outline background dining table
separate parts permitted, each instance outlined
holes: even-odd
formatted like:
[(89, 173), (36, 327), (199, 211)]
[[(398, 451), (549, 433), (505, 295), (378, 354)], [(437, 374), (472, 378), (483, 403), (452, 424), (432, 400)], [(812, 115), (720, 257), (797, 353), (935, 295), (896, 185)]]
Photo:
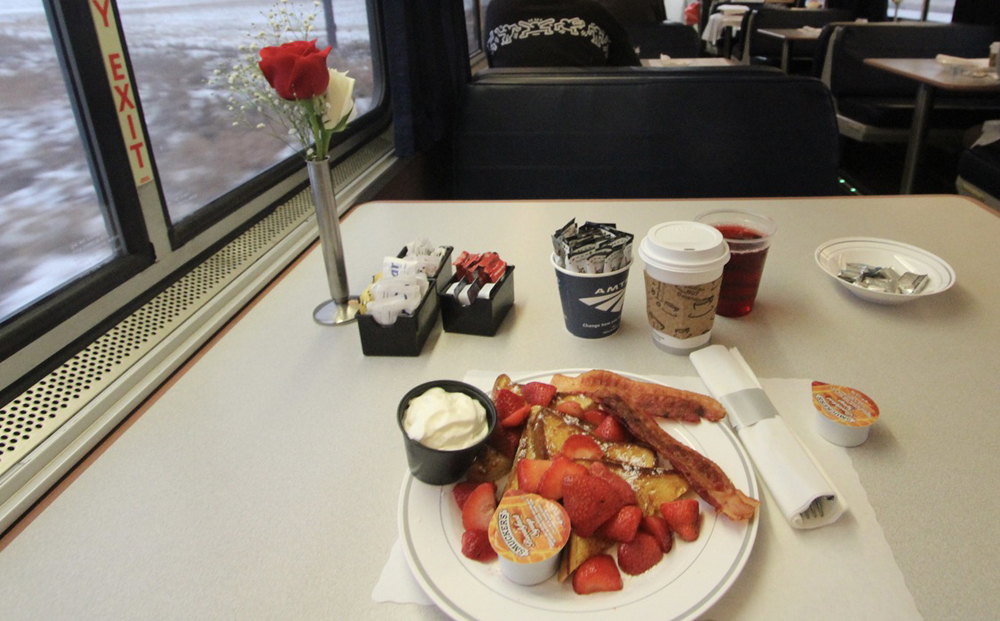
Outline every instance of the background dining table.
[(793, 47), (795, 42), (802, 41), (817, 41), (823, 29), (807, 26), (796, 28), (786, 28), (764, 29), (757, 30), (759, 34), (777, 39), (782, 42), (781, 69), (788, 74), (793, 54)]
[[(602, 340), (576, 339), (565, 330), (550, 257), (550, 234), (571, 219), (611, 222), (640, 239), (651, 226), (721, 208), (746, 209), (772, 217), (778, 224), (756, 306), (742, 319), (716, 318), (712, 342), (738, 348), (773, 397), (818, 380), (857, 388), (875, 400), (882, 414), (866, 443), (850, 449), (826, 443), (810, 427), (814, 412), (783, 401), (778, 406), (823, 466), (851, 493), (849, 512), (834, 524), (812, 531), (792, 530), (763, 497), (758, 536), (740, 577), (704, 616), (711, 619), (990, 618), (1000, 609), (1000, 570), (992, 552), (1000, 509), (1000, 426), (997, 370), (1000, 366), (1000, 217), (972, 199), (945, 195), (717, 200), (458, 202), (389, 202), (358, 205), (341, 225), (350, 285), (359, 294), (386, 257), (417, 238), (471, 252), (495, 251), (516, 269), (515, 306), (493, 338), (444, 332), (438, 323), (419, 357), (364, 357), (355, 326), (328, 328), (313, 323), (311, 312), (325, 295), (322, 255), (315, 247), (284, 273), (0, 541), (0, 618), (13, 619), (438, 619), (445, 615), (435, 606), (374, 601), (372, 596), (400, 535), (398, 503), (407, 468), (395, 415), (399, 399), (411, 387), (434, 378), (462, 379), (472, 370), (513, 373), (595, 368), (699, 382), (690, 360), (655, 348), (646, 322), (641, 260), (633, 264), (620, 331)], [(942, 293), (892, 307), (859, 299), (819, 269), (813, 258), (819, 244), (842, 237), (886, 238), (918, 246), (948, 261), (958, 277), (954, 287)], [(784, 562), (795, 554), (810, 561), (787, 570)], [(849, 576), (825, 572), (828, 567), (850, 567)], [(824, 555), (808, 555), (823, 540)], [(870, 552), (879, 564), (864, 564)]]
[[(935, 96), (938, 91), (957, 93), (979, 93), (990, 95), (1000, 94), (1000, 81), (995, 68), (987, 69), (984, 58), (981, 66), (975, 67), (948, 65), (934, 58), (866, 58), (863, 63), (903, 77), (915, 81), (918, 85), (900, 188), (900, 194), (912, 194), (929, 126), (929, 121), (934, 105)], [(971, 59), (953, 59), (968, 63)]]

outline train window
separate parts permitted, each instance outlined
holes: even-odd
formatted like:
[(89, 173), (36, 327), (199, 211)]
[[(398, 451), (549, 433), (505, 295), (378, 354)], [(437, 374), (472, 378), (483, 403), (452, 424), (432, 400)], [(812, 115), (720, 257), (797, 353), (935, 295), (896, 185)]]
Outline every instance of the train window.
[(57, 55), (42, 0), (5, 0), (0, 16), (4, 34), (0, 39), (0, 230), (0, 257), (0, 323), (67, 283), (109, 261), (121, 251), (121, 236), (103, 201), (98, 196)]
[(465, 22), (466, 22), (467, 36), (470, 56), (481, 51), (480, 36), (481, 31), (480, 24), (479, 4), (478, 0), (464, 0)]
[[(271, 32), (276, 17), (268, 16), (276, 5), (274, 0), (248, 0), (238, 3), (183, 0), (165, 3), (160, 0), (132, 0), (120, 3), (121, 24), (126, 38), (166, 207), (172, 223), (179, 222), (233, 189), (293, 155), (294, 149), (275, 139), (269, 127), (257, 132), (233, 125), (223, 92), (205, 82), (215, 70), (232, 64), (243, 47), (259, 32)], [(356, 103), (360, 115), (372, 108), (373, 74), (366, 0), (290, 0), (280, 6), (299, 17), (317, 13), (313, 35), (332, 47), (328, 65), (354, 77)]]
[(891, 0), (888, 9), (888, 15), (891, 19), (896, 16), (896, 11), (898, 6), (898, 17), (902, 20), (919, 20), (923, 19), (926, 3), (926, 20), (931, 22), (950, 23), (954, 6), (956, 0), (900, 0), (897, 4), (897, 0)]
[[(345, 185), (361, 178), (393, 145), (387, 129), (390, 120), (377, 0), (1, 0), (0, 17), (0, 227), (0, 406), (19, 394), (164, 287), (196, 266), (196, 257), (206, 256), (268, 213), (305, 178), (298, 146), (290, 147), (267, 132), (233, 126), (225, 89), (209, 84), (216, 68), (235, 63), (255, 26), (266, 28), (268, 11), (279, 3), (303, 15), (317, 14), (314, 30), (321, 45), (332, 47), (327, 64), (355, 78), (354, 97), (358, 115), (347, 130), (334, 136), (335, 164), (345, 164), (338, 180)], [(367, 179), (351, 190), (365, 192)]]

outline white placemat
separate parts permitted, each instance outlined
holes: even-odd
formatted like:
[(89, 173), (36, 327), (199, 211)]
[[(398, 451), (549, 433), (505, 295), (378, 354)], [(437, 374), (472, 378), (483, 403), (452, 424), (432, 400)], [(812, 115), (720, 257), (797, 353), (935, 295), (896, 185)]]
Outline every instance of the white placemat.
[[(837, 522), (819, 529), (804, 531), (791, 528), (780, 513), (772, 509), (773, 500), (765, 494), (759, 511), (760, 527), (752, 554), (740, 577), (721, 601), (708, 612), (706, 618), (743, 620), (797, 618), (922, 619), (850, 460), (850, 450), (828, 443), (815, 432), (810, 379), (760, 379), (761, 384), (781, 416), (822, 466), (851, 508)], [(410, 572), (398, 540), (372, 593), (374, 601), (431, 605)], [(698, 377), (649, 376), (654, 380), (679, 388), (710, 394)], [(470, 371), (464, 380), (486, 390), (490, 388), (497, 373)], [(879, 424), (891, 426), (891, 416)]]

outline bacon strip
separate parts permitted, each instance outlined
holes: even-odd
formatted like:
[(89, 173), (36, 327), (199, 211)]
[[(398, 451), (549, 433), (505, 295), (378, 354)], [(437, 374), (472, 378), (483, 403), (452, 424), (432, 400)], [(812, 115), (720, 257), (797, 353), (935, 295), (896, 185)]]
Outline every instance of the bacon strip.
[(713, 461), (678, 441), (661, 428), (653, 417), (632, 407), (614, 391), (599, 389), (592, 393), (592, 397), (622, 421), (635, 437), (651, 446), (661, 457), (669, 461), (673, 467), (685, 477), (694, 490), (720, 513), (735, 521), (747, 520), (753, 517), (759, 501), (751, 498), (735, 487), (726, 474)]
[(550, 383), (556, 386), (558, 392), (575, 393), (590, 393), (599, 390), (616, 395), (629, 404), (630, 408), (650, 415), (697, 423), (702, 418), (715, 422), (724, 418), (726, 413), (721, 404), (710, 397), (692, 392), (650, 383), (633, 380), (612, 372), (603, 370), (593, 370), (580, 374), (576, 378), (558, 374), (554, 375)]

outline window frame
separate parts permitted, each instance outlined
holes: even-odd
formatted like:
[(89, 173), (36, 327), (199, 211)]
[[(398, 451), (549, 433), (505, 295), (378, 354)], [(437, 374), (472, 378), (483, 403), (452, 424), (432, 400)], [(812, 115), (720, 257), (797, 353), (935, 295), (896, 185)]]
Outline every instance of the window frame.
[[(62, 286), (0, 323), (0, 407), (13, 399), (190, 270), (192, 266), (272, 212), (294, 188), (302, 189), (308, 183), (301, 154), (295, 154), (223, 195), (183, 220), (173, 223), (167, 214), (152, 145), (147, 144), (153, 180), (140, 187), (136, 187), (96, 32), (89, 3), (76, 0), (41, 0), (45, 11), (98, 196), (109, 219), (121, 230), (121, 255)], [(387, 81), (388, 71), (379, 0), (366, 0), (373, 80), (372, 108), (345, 131), (335, 136), (330, 155), (334, 166), (364, 147), (391, 126), (391, 105)], [(132, 85), (137, 84), (115, 0), (109, 0), (108, 7), (114, 14), (123, 52), (123, 64)], [(132, 89), (141, 126), (150, 143), (138, 89)], [(157, 229), (165, 240), (156, 241)]]
[[(176, 250), (192, 240), (274, 186), (304, 169), (301, 153), (294, 154), (241, 185), (237, 186), (203, 206), (188, 217), (176, 222), (170, 218), (156, 162), (154, 147), (150, 138), (149, 153), (158, 195), (171, 248)], [(392, 120), (386, 85), (387, 67), (385, 61), (385, 53), (379, 18), (378, 0), (366, 0), (369, 34), (369, 43), (372, 54), (373, 87), (372, 100), (375, 104), (365, 115), (342, 132), (335, 134), (331, 142), (331, 162), (335, 166), (360, 147), (354, 138), (360, 137), (366, 139), (374, 136), (388, 126)], [(323, 20), (327, 18), (333, 0), (321, 0)], [(131, 61), (126, 49), (125, 60), (131, 74)], [(151, 136), (145, 125), (145, 116), (140, 114), (146, 136)], [(355, 143), (353, 148), (345, 151), (341, 145)], [(111, 0), (117, 14), (117, 0)], [(120, 33), (122, 40), (127, 43), (124, 33)], [(140, 101), (137, 87), (136, 98)]]
[(111, 284), (134, 276), (153, 263), (155, 258), (141, 210), (138, 191), (131, 176), (127, 150), (122, 139), (110, 86), (104, 68), (95, 30), (68, 25), (92, 22), (88, 4), (62, 0), (42, 0), (69, 98), (100, 206), (120, 237), (120, 248), (116, 248), (116, 257), (44, 296), (28, 307), (18, 312), (0, 324), (0, 361), (27, 345), (53, 325), (65, 320), (101, 296)]

